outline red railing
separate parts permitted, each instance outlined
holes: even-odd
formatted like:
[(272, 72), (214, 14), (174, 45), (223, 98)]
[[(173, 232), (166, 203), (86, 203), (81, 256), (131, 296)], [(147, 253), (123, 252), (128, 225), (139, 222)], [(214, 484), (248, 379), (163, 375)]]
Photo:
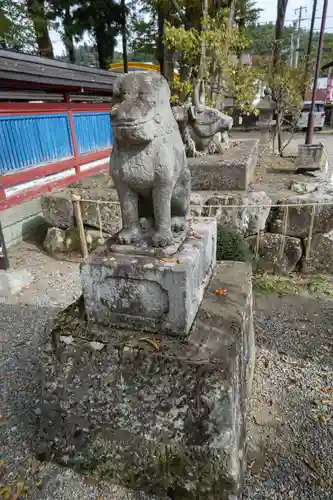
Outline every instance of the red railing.
[[(0, 116), (16, 116), (50, 114), (67, 114), (69, 119), (70, 129), (74, 153), (72, 158), (29, 168), (0, 175), (0, 211), (37, 196), (43, 192), (51, 190), (108, 168), (108, 160), (112, 151), (112, 148), (85, 154), (79, 155), (74, 125), (73, 113), (78, 112), (92, 112), (96, 113), (110, 111), (112, 104), (104, 103), (85, 103), (69, 102), (68, 96), (65, 96), (65, 102), (59, 103), (38, 103), (0, 102)], [(75, 167), (75, 174), (53, 182), (47, 182), (37, 187), (30, 187), (10, 196), (6, 196), (6, 189), (49, 176)], [(95, 161), (99, 161), (98, 165), (88, 170), (81, 170), (81, 166)], [(105, 163), (101, 164), (100, 160), (105, 159)]]

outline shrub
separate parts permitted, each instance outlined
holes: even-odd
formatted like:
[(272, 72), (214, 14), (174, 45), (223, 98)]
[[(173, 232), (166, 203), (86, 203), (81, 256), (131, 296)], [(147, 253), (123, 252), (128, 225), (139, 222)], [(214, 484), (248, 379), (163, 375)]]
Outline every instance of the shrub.
[(251, 262), (253, 259), (253, 255), (242, 234), (238, 231), (234, 229), (219, 225), (217, 229), (217, 247), (216, 254), (217, 260), (223, 260), (238, 261)]

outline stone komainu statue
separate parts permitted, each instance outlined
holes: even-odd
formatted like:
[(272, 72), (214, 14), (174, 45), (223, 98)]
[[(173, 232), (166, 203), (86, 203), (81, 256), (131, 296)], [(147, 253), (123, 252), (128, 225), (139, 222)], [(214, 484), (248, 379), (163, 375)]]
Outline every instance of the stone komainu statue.
[(196, 86), (193, 93), (192, 105), (188, 104), (181, 106), (176, 106), (172, 108), (173, 114), (179, 126), (182, 138), (186, 148), (186, 153), (188, 157), (192, 157), (215, 153), (223, 153), (228, 141), (228, 131), (233, 127), (233, 119), (215, 108), (205, 107), (204, 88), (202, 80)]
[(188, 169), (184, 145), (169, 102), (170, 90), (166, 80), (158, 73), (149, 72), (145, 73), (131, 73), (118, 77), (114, 90), (114, 105), (111, 112), (111, 118), (114, 134), (114, 149), (110, 162), (111, 174), (118, 192), (120, 201), (123, 227), (118, 236), (119, 243), (127, 244), (139, 242), (142, 236), (140, 218), (152, 219), (154, 230), (152, 236), (152, 245), (164, 247), (173, 242), (172, 230), (181, 231), (186, 229), (190, 194), (190, 173)]

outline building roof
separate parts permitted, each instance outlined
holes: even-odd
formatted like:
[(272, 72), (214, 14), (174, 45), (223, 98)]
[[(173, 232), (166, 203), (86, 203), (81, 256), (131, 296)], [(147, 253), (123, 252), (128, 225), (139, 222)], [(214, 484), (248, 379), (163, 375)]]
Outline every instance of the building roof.
[(117, 76), (114, 72), (99, 69), (95, 68), (57, 61), (43, 57), (21, 54), (12, 51), (0, 49), (0, 88), (7, 89), (30, 89), (47, 90), (63, 92), (83, 92), (96, 93), (102, 95), (112, 95), (113, 84)]
[[(316, 102), (329, 102), (330, 98), (329, 95), (329, 91), (326, 87), (326, 89), (319, 89), (317, 88), (316, 92), (316, 96), (315, 98)], [(310, 91), (308, 91), (305, 96), (305, 101), (309, 101), (310, 102), (312, 98), (312, 90)]]

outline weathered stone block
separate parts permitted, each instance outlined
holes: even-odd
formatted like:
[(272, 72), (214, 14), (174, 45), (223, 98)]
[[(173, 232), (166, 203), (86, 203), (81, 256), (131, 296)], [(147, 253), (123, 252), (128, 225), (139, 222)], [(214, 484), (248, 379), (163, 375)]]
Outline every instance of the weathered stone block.
[(215, 154), (192, 158), (188, 158), (188, 164), (191, 174), (191, 182), (192, 190), (247, 190), (252, 178), (255, 166), (257, 161), (259, 140), (248, 139), (240, 141), (230, 141), (230, 148), (222, 154)]
[(90, 201), (88, 200), (81, 202), (82, 217), (85, 225), (92, 227), (99, 228), (101, 222), (103, 230), (111, 234), (115, 234), (122, 227), (120, 207), (117, 192), (114, 190), (109, 189), (109, 193), (103, 193), (103, 197), (98, 191), (92, 191), (90, 195), (93, 200), (106, 200), (115, 203), (100, 203), (98, 204), (94, 201)]
[[(314, 235), (311, 240), (310, 251), (308, 259), (305, 259), (305, 254), (302, 261), (302, 270), (307, 273), (325, 273), (332, 274), (333, 270), (333, 230), (329, 233), (325, 234), (320, 234)], [(304, 238), (304, 245), (306, 250), (308, 243), (308, 238)]]
[(91, 255), (90, 261), (81, 265), (81, 274), (84, 298), (88, 317), (92, 322), (126, 328), (133, 328), (171, 334), (184, 334), (189, 331), (202, 299), (203, 293), (215, 265), (216, 257), (216, 221), (203, 219), (193, 225), (193, 229), (200, 239), (189, 236), (168, 262), (148, 253), (154, 250), (147, 248), (147, 256), (136, 253), (126, 254), (126, 245), (117, 246), (118, 252), (114, 254), (105, 248), (99, 249)]
[[(81, 202), (81, 208), (84, 225), (99, 229), (101, 222), (103, 231), (113, 234), (117, 232), (121, 227), (121, 218), (120, 207), (118, 197), (116, 190), (109, 187), (105, 182), (100, 186), (95, 187), (92, 180), (89, 185), (84, 189), (66, 189), (42, 195), (41, 200), (43, 216), (50, 225), (63, 229), (71, 228), (75, 223), (72, 203), (71, 198), (72, 193), (79, 195), (85, 200)], [(101, 203), (96, 203), (96, 201), (101, 201)]]
[(282, 207), (277, 207), (271, 211), (269, 230), (274, 233), (283, 233), (284, 229), (283, 219), (286, 208), (282, 204), (295, 205), (288, 207), (288, 221), (286, 233), (288, 236), (304, 238), (308, 236), (313, 211), (314, 211), (313, 228), (313, 234), (330, 232), (333, 228), (333, 195), (328, 193), (318, 192), (314, 192), (303, 195), (295, 195), (276, 202)]
[[(81, 246), (80, 241), (79, 231), (77, 227), (73, 227), (65, 230), (55, 227), (48, 229), (43, 245), (44, 249), (48, 252), (52, 253), (65, 252), (72, 252), (80, 250)], [(104, 235), (95, 229), (86, 230), (85, 233), (88, 249), (93, 250), (104, 242)]]
[[(223, 262), (218, 265), (207, 288), (192, 330), (187, 339), (150, 334), (148, 339), (138, 332), (106, 328), (105, 342), (86, 340), (97, 328), (84, 321), (75, 306), (64, 312), (56, 323), (48, 344), (43, 365), (43, 386), (40, 431), (38, 441), (38, 453), (45, 458), (52, 457), (60, 463), (97, 473), (116, 483), (158, 494), (168, 494), (180, 499), (230, 500), (240, 498), (242, 487), (245, 455), (246, 417), (254, 363), (254, 341), (252, 307), (251, 268), (243, 263)], [(216, 289), (227, 288), (228, 296), (216, 295)]]
[(49, 193), (42, 195), (41, 199), (41, 203), (43, 216), (50, 225), (62, 229), (66, 229), (74, 225), (74, 218), (73, 205), (69, 194), (62, 191)]
[[(295, 270), (297, 264), (300, 260), (302, 256), (302, 243), (300, 239), (286, 236), (284, 242), (283, 252), (281, 256), (281, 250), (283, 243), (283, 236), (279, 234), (269, 233), (264, 233), (260, 235), (258, 254), (258, 259), (257, 264), (258, 270), (279, 274), (286, 275)], [(257, 244), (257, 236), (252, 236), (245, 239), (254, 252)]]
[(202, 211), (203, 215), (208, 216), (216, 216), (218, 224), (239, 230), (249, 236), (257, 233), (265, 229), (267, 220), (269, 216), (272, 202), (265, 192), (236, 193), (216, 193), (212, 196), (208, 198)]

